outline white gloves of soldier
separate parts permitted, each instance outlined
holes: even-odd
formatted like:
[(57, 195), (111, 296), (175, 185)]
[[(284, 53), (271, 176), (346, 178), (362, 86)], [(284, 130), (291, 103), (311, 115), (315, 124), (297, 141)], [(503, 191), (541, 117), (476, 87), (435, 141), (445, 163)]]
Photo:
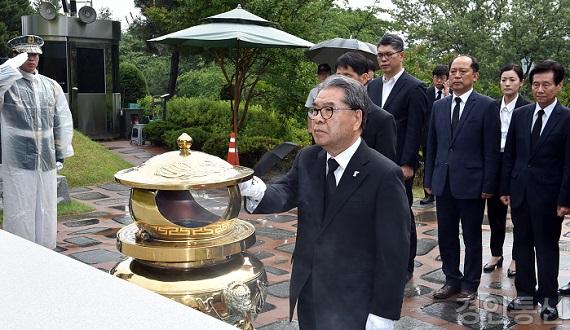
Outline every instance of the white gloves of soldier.
[(12, 58), (8, 59), (5, 63), (15, 69), (19, 68), (21, 66), (26, 62), (28, 58), (28, 55), (25, 51), (24, 53), (20, 53), (20, 54)]
[(58, 172), (60, 172), (63, 168), (64, 166), (62, 162), (57, 161), (56, 164), (57, 173)]

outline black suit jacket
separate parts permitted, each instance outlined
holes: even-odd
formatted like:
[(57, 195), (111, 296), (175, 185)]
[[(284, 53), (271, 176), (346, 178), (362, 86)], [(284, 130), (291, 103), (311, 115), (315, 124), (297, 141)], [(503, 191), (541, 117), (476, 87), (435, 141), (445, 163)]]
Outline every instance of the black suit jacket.
[(298, 226), (290, 286), (290, 317), (301, 291), (309, 277), (312, 281), (313, 295), (318, 302), (313, 308), (318, 329), (364, 329), (369, 313), (395, 320), (400, 317), (407, 268), (410, 232), (410, 218), (401, 169), (390, 160), (362, 142), (344, 172), (332, 200), (326, 206), (324, 201), (326, 152), (319, 146), (310, 146), (299, 153), (291, 169), (285, 177), (275, 184), (268, 184), (266, 193), (254, 213), (273, 213), (286, 211), (298, 206)]
[[(419, 148), (421, 137), (423, 117), (426, 112), (427, 104), (426, 92), (422, 82), (411, 75), (404, 71), (395, 84), (383, 107), (387, 111), (393, 115), (396, 121), (397, 131), (397, 142), (396, 163), (399, 165), (407, 165), (416, 168), (417, 164), (417, 153)], [(368, 94), (373, 103), (382, 107), (382, 96), (383, 78), (379, 77), (367, 84)]]
[(451, 112), (453, 97), (449, 96), (435, 102), (433, 106), (428, 138), (425, 168), (424, 186), (432, 189), (432, 193), (436, 196), (441, 196), (445, 188), (446, 180), (449, 180), (451, 194), (458, 199), (472, 199), (481, 198), (481, 192), (492, 193), (496, 191), (498, 183), (500, 148), (500, 122), (498, 113), (495, 108), (494, 100), (473, 91), (467, 100), (458, 124), (457, 133), (452, 137), (451, 124)]
[(367, 117), (365, 127), (362, 134), (362, 137), (368, 146), (376, 150), (391, 160), (396, 162), (396, 149), (397, 145), (396, 134), (396, 123), (392, 115), (375, 104), (369, 99), (368, 104)]
[(532, 103), (517, 109), (513, 112), (503, 157), (501, 195), (510, 195), (512, 208), (520, 206), (526, 194), (529, 202), (538, 203), (544, 209), (559, 206), (570, 206), (570, 110), (558, 103), (553, 110), (542, 132), (535, 150), (530, 150), (532, 123), (536, 104)]

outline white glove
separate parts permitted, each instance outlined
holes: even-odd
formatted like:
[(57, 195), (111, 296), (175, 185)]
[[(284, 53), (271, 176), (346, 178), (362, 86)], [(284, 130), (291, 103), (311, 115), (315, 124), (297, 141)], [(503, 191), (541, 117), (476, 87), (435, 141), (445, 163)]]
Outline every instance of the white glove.
[(64, 167), (63, 163), (59, 162), (56, 162), (56, 166), (57, 172), (60, 172), (63, 168)]
[(5, 63), (15, 69), (19, 68), (21, 66), (26, 62), (28, 58), (28, 55), (25, 51), (24, 53), (20, 53), (20, 54), (12, 58), (8, 59)]
[(266, 189), (265, 183), (258, 177), (254, 176), (253, 178), (247, 181), (238, 184), (242, 196), (246, 197), (250, 197), (256, 200), (260, 200), (263, 196)]

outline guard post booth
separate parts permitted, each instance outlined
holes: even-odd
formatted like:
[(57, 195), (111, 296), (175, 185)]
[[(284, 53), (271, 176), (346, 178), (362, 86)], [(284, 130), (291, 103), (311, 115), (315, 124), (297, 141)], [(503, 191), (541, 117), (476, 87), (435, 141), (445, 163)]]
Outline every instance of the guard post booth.
[(87, 23), (78, 17), (59, 15), (49, 19), (36, 15), (22, 17), (22, 31), (23, 35), (31, 34), (41, 36), (45, 42), (39, 64), (39, 72), (57, 81), (61, 86), (68, 99), (74, 122), (74, 127), (94, 139), (109, 139), (118, 137), (120, 133), (120, 121), (121, 99), (119, 91), (119, 44), (121, 32), (120, 22), (108, 20), (95, 20)]

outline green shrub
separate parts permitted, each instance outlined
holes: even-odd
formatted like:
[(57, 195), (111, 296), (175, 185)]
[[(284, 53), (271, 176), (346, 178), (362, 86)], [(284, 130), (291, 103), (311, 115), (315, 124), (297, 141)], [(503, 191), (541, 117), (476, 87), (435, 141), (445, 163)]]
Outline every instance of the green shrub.
[(146, 124), (144, 130), (146, 139), (157, 145), (167, 144), (166, 141), (162, 137), (164, 133), (169, 131), (174, 130), (180, 127), (174, 123), (169, 121), (159, 120), (154, 120)]
[(214, 65), (213, 65), (201, 69), (188, 71), (180, 75), (177, 82), (177, 95), (181, 97), (201, 97), (213, 100), (219, 100), (221, 91), (224, 86), (227, 83), (220, 68)]
[(248, 110), (245, 126), (240, 130), (240, 136), (246, 136), (250, 137), (259, 136), (265, 136), (280, 139), (284, 139), (288, 136), (285, 123), (286, 122), (285, 118), (274, 111), (264, 109), (258, 105), (251, 105)]
[(172, 150), (178, 150), (177, 139), (182, 133), (186, 133), (192, 137), (193, 141), (191, 148), (191, 150), (202, 150), (204, 144), (210, 136), (210, 134), (204, 130), (198, 127), (194, 127), (190, 128), (186, 128), (169, 130), (163, 133), (162, 139), (167, 147)]
[(199, 127), (211, 133), (218, 134), (228, 134), (230, 130), (231, 114), (230, 104), (226, 101), (214, 101), (203, 98), (189, 98), (175, 97), (167, 103), (167, 120), (178, 124), (183, 127)]
[(203, 144), (202, 151), (209, 154), (220, 157), (220, 158), (225, 159), (228, 151), (229, 135), (213, 135)]
[(148, 95), (136, 101), (143, 110), (143, 114), (148, 117), (157, 119), (162, 117), (162, 108), (161, 104), (154, 104), (152, 95)]
[(265, 153), (280, 144), (279, 140), (274, 138), (263, 136), (255, 136), (251, 137), (243, 137), (237, 141), (240, 164), (241, 165), (253, 168), (254, 166)]
[(122, 94), (123, 100), (123, 104), (126, 105), (129, 103), (136, 103), (138, 99), (142, 98), (148, 94), (148, 89), (146, 81), (142, 73), (135, 65), (128, 63), (121, 63), (119, 67), (119, 72), (120, 90)]

